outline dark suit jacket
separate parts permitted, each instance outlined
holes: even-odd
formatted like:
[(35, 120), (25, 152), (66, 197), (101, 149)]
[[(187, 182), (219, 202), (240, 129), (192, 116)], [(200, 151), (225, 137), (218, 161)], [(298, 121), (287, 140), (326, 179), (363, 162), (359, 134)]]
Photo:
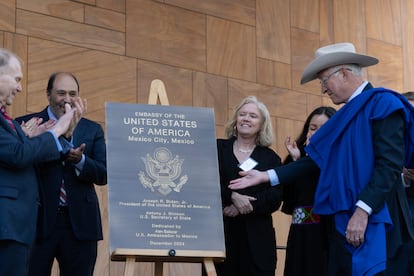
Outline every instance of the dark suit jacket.
[[(87, 144), (84, 151), (85, 159), (84, 167), (78, 176), (74, 165), (67, 161), (60, 160), (44, 163), (37, 166), (37, 173), (39, 178), (40, 184), (41, 208), (39, 217), (38, 232), (38, 238), (41, 239), (47, 238), (53, 230), (56, 222), (58, 204), (59, 192), (62, 180), (64, 178), (67, 197), (69, 215), (73, 231), (78, 240), (100, 240), (103, 238), (100, 212), (97, 195), (93, 184), (104, 185), (107, 183), (106, 165), (106, 149), (102, 127), (98, 124), (85, 118), (82, 118), (75, 129), (73, 135), (73, 144), (75, 148), (83, 143)], [(40, 112), (28, 115), (15, 119), (20, 122), (23, 121), (27, 122), (31, 117), (42, 117), (44, 122), (48, 120), (47, 108)]]
[[(410, 216), (408, 204), (400, 174), (403, 166), (404, 155), (403, 132), (403, 121), (399, 113), (394, 113), (383, 120), (374, 122), (373, 127), (374, 146), (376, 155), (375, 168), (372, 178), (359, 195), (359, 199), (369, 205), (376, 213), (383, 205), (386, 201), (393, 223), (393, 228), (387, 232), (387, 253), (388, 257), (394, 257), (401, 245), (414, 238), (414, 231)], [(308, 156), (297, 161), (275, 169), (281, 184), (292, 182), (298, 177), (298, 172), (303, 175), (314, 175), (319, 172), (319, 168)], [(394, 168), (390, 163), (400, 164)]]
[[(240, 215), (234, 218), (224, 217), (224, 222), (226, 243), (227, 259), (232, 256), (241, 254), (248, 261), (254, 263), (263, 270), (274, 270), (276, 265), (276, 248), (275, 233), (272, 221), (272, 213), (279, 208), (282, 194), (280, 188), (269, 188), (269, 184), (265, 183), (258, 186), (252, 187), (236, 191), (240, 193), (256, 197), (256, 201), (251, 202), (254, 209), (252, 213), (245, 215)], [(238, 174), (239, 170), (237, 160), (233, 153), (233, 145), (234, 139), (223, 140), (218, 138), (217, 142), (219, 165), (221, 188), (223, 207), (231, 204), (231, 190), (227, 187), (230, 180), (240, 177)], [(268, 148), (264, 147), (256, 147), (250, 156), (259, 163), (255, 169), (264, 170), (272, 168), (281, 164), (280, 158), (275, 152)], [(239, 247), (242, 242), (247, 243), (249, 252), (235, 252)], [(244, 262), (240, 259), (235, 262)], [(242, 238), (243, 241), (237, 240)]]
[(28, 245), (32, 243), (34, 239), (36, 230), (36, 222), (39, 202), (38, 199), (38, 182), (36, 176), (34, 164), (38, 162), (54, 160), (60, 159), (60, 154), (56, 145), (52, 134), (46, 133), (32, 139), (26, 137), (18, 124), (14, 123), (17, 133), (13, 131), (4, 118), (0, 114), (0, 240), (8, 239), (17, 241)]

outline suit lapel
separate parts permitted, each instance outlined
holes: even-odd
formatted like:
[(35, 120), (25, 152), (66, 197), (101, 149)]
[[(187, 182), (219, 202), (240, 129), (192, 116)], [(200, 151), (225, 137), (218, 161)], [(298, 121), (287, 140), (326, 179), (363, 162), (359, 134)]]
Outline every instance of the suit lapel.
[(84, 120), (81, 118), (74, 130), (73, 134), (72, 138), (73, 137), (72, 142), (75, 148), (77, 147), (78, 143), (78, 141), (81, 141), (81, 138), (84, 137), (84, 136), (87, 131), (87, 129), (85, 129)]

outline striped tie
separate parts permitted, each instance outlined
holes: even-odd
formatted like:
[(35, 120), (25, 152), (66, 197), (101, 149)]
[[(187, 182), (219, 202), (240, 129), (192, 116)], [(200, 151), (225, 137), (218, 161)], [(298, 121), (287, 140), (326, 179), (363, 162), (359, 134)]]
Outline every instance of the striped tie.
[(4, 118), (12, 129), (15, 131), (16, 131), (16, 129), (13, 123), (11, 118), (7, 113), (4, 106), (1, 106), (0, 111), (0, 112), (3, 116)]
[(62, 183), (60, 189), (59, 202), (59, 206), (67, 206), (66, 196), (66, 192), (63, 178), (62, 180)]

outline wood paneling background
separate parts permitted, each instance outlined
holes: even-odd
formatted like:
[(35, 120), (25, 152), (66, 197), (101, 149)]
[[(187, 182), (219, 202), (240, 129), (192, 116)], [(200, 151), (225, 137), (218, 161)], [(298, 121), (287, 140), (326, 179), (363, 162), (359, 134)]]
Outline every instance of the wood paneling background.
[[(105, 125), (105, 102), (147, 103), (151, 80), (158, 79), (164, 80), (171, 105), (214, 107), (218, 137), (223, 137), (224, 125), (234, 105), (247, 95), (255, 95), (267, 105), (273, 118), (277, 140), (273, 147), (283, 158), (287, 153), (283, 146), (285, 136), (298, 134), (308, 113), (319, 105), (332, 105), (329, 99), (321, 95), (317, 80), (302, 86), (299, 82), (303, 69), (312, 58), (315, 49), (329, 43), (350, 41), (354, 43), (358, 51), (378, 57), (381, 61), (378, 65), (368, 69), (366, 74), (375, 86), (386, 86), (401, 92), (414, 90), (414, 1), (408, 0), (151, 0), (0, 0), (0, 46), (10, 49), (19, 54), (24, 62), (23, 93), (16, 98), (10, 113), (15, 117), (42, 109), (47, 103), (45, 91), (48, 76), (54, 71), (71, 71), (79, 78), (82, 96), (88, 100), (87, 117)], [(99, 243), (99, 251), (95, 275), (123, 275), (124, 263), (110, 261), (108, 242), (107, 187), (98, 189), (102, 210), (105, 239)], [(165, 264), (164, 275), (200, 275), (200, 264)], [(278, 244), (285, 245), (290, 218), (277, 211), (274, 215)], [(152, 275), (154, 268), (152, 263), (136, 263), (136, 275)], [(276, 275), (283, 275), (284, 251), (278, 250), (278, 267)], [(56, 266), (52, 275), (58, 275)]]

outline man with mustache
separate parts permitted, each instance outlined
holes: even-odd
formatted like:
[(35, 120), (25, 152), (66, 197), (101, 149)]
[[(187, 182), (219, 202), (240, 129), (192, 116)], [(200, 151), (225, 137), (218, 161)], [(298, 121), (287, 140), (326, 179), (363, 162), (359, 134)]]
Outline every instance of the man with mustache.
[[(106, 149), (103, 129), (99, 124), (83, 117), (66, 137), (75, 146), (70, 151), (65, 159), (52, 161), (41, 164), (36, 168), (40, 182), (40, 202), (41, 202), (37, 237), (30, 261), (29, 276), (50, 276), (54, 258), (58, 261), (61, 275), (92, 276), (97, 256), (97, 241), (103, 239), (99, 203), (94, 184), (103, 185), (107, 184), (106, 161)], [(39, 118), (45, 121), (52, 119), (57, 120), (65, 114), (64, 106), (68, 104), (73, 105), (82, 104), (79, 94), (79, 84), (77, 78), (69, 72), (57, 72), (50, 76), (46, 91), (49, 106), (39, 113), (31, 114), (15, 119), (20, 122), (24, 122)]]

